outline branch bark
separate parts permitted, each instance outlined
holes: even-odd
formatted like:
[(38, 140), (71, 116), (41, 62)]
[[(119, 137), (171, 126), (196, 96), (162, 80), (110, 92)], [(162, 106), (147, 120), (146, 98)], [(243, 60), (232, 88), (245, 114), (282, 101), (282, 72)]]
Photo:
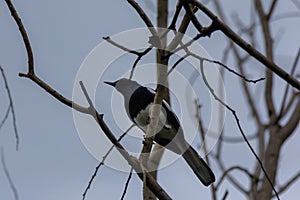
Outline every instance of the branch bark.
[(215, 24), (220, 31), (221, 31), (229, 38), (235, 43), (247, 52), (257, 60), (263, 64), (269, 69), (280, 77), (291, 85), (299, 90), (300, 90), (300, 82), (288, 74), (287, 72), (283, 70), (271, 60), (269, 59), (257, 50), (244, 40), (237, 34), (227, 25), (225, 23), (218, 19), (218, 17), (211, 12), (208, 8), (201, 3), (197, 1), (193, 1), (191, 2), (195, 5), (211, 19)]

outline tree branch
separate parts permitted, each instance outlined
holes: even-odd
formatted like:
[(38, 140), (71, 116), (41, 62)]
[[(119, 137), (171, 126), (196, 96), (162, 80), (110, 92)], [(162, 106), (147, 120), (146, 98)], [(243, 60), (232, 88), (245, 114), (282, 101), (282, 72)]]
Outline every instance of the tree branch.
[(283, 186), (278, 189), (278, 193), (281, 193), (287, 190), (293, 183), (297, 181), (300, 176), (300, 172), (299, 172), (295, 175), (289, 180), (284, 184), (283, 185)]
[(200, 60), (200, 66), (201, 74), (206, 86), (207, 86), (210, 92), (218, 102), (226, 108), (232, 113), (234, 117), (238, 127), (247, 145), (257, 161), (258, 161), (263, 172), (270, 185), (272, 189), (276, 195), (277, 198), (279, 199), (278, 193), (277, 192), (262, 163), (260, 159), (251, 145), (246, 136), (242, 128), (235, 110), (233, 109), (219, 98), (214, 92), (214, 91), (210, 86), (206, 78), (204, 71), (203, 61)]
[[(255, 5), (260, 21), (260, 22), (262, 29), (262, 33), (264, 37), (265, 46), (265, 50), (267, 58), (271, 61), (273, 61), (273, 42), (269, 25), (269, 21), (268, 21), (261, 2), (260, 0), (255, 0)], [(265, 95), (265, 102), (267, 106), (268, 110), (268, 114), (271, 122), (274, 120), (276, 116), (276, 112), (273, 97), (273, 72), (268, 69), (266, 69), (266, 74)]]
[(137, 12), (148, 28), (152, 35), (152, 36), (156, 36), (156, 37), (158, 36), (157, 32), (154, 27), (154, 26), (151, 21), (150, 19), (139, 5), (133, 0), (127, 0), (127, 1)]
[(3, 68), (0, 65), (0, 70), (3, 78), (5, 87), (6, 89), (9, 100), (9, 106), (5, 115), (0, 125), (0, 129), (5, 122), (8, 117), (9, 111), (11, 111), (13, 120), (13, 125), (16, 141), (16, 149), (18, 152), (19, 146), (19, 137), (17, 127), (16, 120), (16, 116), (13, 101), (11, 93), (9, 88), (7, 79), (4, 72)]
[(283, 70), (271, 60), (267, 58), (262, 54), (245, 41), (238, 35), (228, 26), (217, 18), (210, 10), (201, 3), (197, 1), (193, 1), (191, 2), (195, 5), (203, 12), (214, 22), (217, 29), (222, 31), (226, 36), (232, 40), (238, 45), (252, 56), (257, 60), (263, 64), (269, 69), (271, 70), (280, 77), (291, 85), (299, 90), (300, 90), (300, 85), (299, 81), (294, 78), (288, 74), (288, 73)]
[[(37, 77), (34, 73), (34, 65), (31, 47), (25, 30), (21, 21), (16, 12), (13, 5), (10, 0), (5, 0), (18, 26), (24, 42), (26, 47), (28, 58), (28, 73), (26, 74), (20, 73), (19, 76), (28, 78), (45, 90), (51, 95), (62, 103), (78, 111), (83, 113), (92, 115), (95, 119), (107, 137), (117, 148), (120, 153), (134, 169), (138, 172), (142, 172), (143, 171), (138, 160), (134, 157), (129, 155), (127, 151), (124, 148), (117, 140), (105, 123), (103, 119), (103, 115), (100, 115), (97, 111), (90, 108), (94, 108), (92, 104), (88, 105), (91, 107), (83, 107), (68, 99), (63, 96), (43, 81)], [(147, 179), (146, 182), (147, 185), (156, 196), (161, 199), (172, 199), (163, 189), (150, 175), (146, 174)], [(143, 180), (143, 175), (140, 173), (138, 173), (139, 177)], [(91, 101), (87, 98), (88, 102)]]
[[(289, 85), (287, 84), (285, 89), (283, 99), (281, 104), (279, 113), (277, 117), (277, 121), (284, 116), (283, 113), (285, 109), (285, 105), (288, 94), (289, 89)], [(297, 65), (300, 57), (300, 49), (299, 47), (298, 52), (293, 63), (293, 64), (290, 74), (293, 76)], [(291, 98), (293, 98), (292, 96)]]
[(221, 177), (215, 187), (216, 187), (216, 191), (219, 188), (223, 181), (230, 172), (234, 170), (238, 170), (245, 173), (250, 179), (256, 179), (248, 170), (240, 166), (233, 166), (224, 171)]
[(277, 0), (273, 0), (269, 10), (266, 17), (268, 21), (270, 20), (272, 15), (274, 12), (273, 12), (276, 6), (278, 1)]
[[(99, 170), (102, 165), (104, 165), (104, 162), (113, 149), (114, 147), (114, 145), (112, 145), (107, 152), (103, 157), (101, 161), (96, 167), (94, 172), (82, 196), (84, 197), (82, 199), (84, 200), (89, 189), (90, 189), (91, 185)], [(118, 142), (120, 142), (125, 136), (134, 126), (135, 125), (132, 125), (118, 138)], [(131, 170), (133, 169), (132, 167)]]
[(18, 193), (13, 181), (11, 177), (8, 169), (6, 165), (4, 153), (3, 147), (0, 148), (1, 152), (1, 161), (4, 171), (6, 177), (9, 183), (9, 185), (12, 190), (14, 197), (15, 200), (16, 200), (20, 199), (18, 197)]
[[(91, 100), (89, 97), (87, 92), (82, 82), (80, 82), (80, 85), (83, 92), (89, 104), (89, 114), (94, 117), (98, 124), (106, 135), (114, 145), (120, 153), (134, 169), (137, 173), (140, 179), (147, 184), (147, 187), (160, 199), (171, 199), (171, 198), (156, 181), (152, 176), (145, 172), (144, 173), (144, 168), (138, 160), (134, 157), (130, 155), (129, 154), (125, 149), (118, 141), (111, 132), (110, 130), (104, 122), (103, 119), (103, 115), (101, 115), (95, 110)], [(145, 175), (146, 181), (144, 178)]]
[(125, 184), (125, 185), (121, 198), (121, 200), (124, 200), (124, 198), (126, 194), (129, 184), (130, 181), (132, 176), (133, 170), (133, 168), (131, 168), (129, 175)]

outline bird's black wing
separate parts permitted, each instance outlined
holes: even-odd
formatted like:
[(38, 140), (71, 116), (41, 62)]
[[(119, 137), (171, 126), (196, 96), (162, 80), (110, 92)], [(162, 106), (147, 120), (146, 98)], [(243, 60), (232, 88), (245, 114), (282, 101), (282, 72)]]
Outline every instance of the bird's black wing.
[(140, 111), (145, 109), (148, 105), (154, 101), (154, 98), (155, 94), (151, 92), (145, 87), (140, 86), (136, 91), (135, 89), (135, 91), (130, 98), (129, 103), (129, 113), (132, 120), (133, 122), (134, 120), (134, 118), (138, 115)]

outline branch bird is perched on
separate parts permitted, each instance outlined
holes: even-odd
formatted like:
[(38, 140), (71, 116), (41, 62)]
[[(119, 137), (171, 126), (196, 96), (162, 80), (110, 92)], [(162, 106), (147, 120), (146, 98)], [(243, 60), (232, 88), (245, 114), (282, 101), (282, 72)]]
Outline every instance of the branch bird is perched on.
[[(178, 119), (175, 114), (167, 103), (163, 100), (161, 111), (159, 115), (159, 121), (157, 129), (157, 132), (154, 136), (154, 141), (162, 146), (163, 146), (177, 154), (182, 155), (183, 157), (192, 169), (201, 182), (206, 186), (210, 185), (211, 183), (215, 181), (215, 176), (211, 170), (205, 162), (197, 153), (187, 142), (184, 138), (183, 132)], [(125, 109), (128, 115), (133, 122), (141, 129), (146, 133), (149, 122), (151, 108), (153, 105), (155, 95), (155, 91), (150, 88), (143, 87), (135, 81), (123, 78), (115, 82), (105, 82), (105, 83), (114, 87), (124, 96)]]

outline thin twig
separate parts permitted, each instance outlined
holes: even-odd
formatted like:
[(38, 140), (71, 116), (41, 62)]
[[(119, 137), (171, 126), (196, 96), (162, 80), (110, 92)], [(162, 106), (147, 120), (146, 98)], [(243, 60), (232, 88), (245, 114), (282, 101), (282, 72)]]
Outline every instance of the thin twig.
[(17, 25), (22, 36), (23, 41), (26, 49), (28, 60), (28, 73), (30, 74), (34, 74), (34, 62), (33, 53), (29, 39), (25, 28), (22, 23), (21, 19), (18, 15), (18, 14), (11, 1), (9, 0), (5, 0), (8, 7), (11, 13), (11, 14), (15, 21)]
[(284, 184), (283, 185), (283, 186), (278, 189), (278, 193), (281, 193), (287, 190), (292, 184), (298, 180), (299, 177), (300, 179), (300, 170), (297, 174), (296, 172), (296, 175), (295, 175)]
[(225, 171), (224, 172), (215, 187), (216, 187), (216, 191), (219, 188), (223, 181), (230, 172), (234, 170), (238, 170), (245, 173), (250, 179), (253, 179), (254, 178), (252, 174), (246, 169), (240, 166), (234, 166), (229, 168)]
[(0, 124), (0, 130), (8, 118), (11, 107), (12, 106), (8, 106), (8, 107), (2, 120)]
[(204, 28), (198, 20), (194, 14), (192, 10), (190, 5), (188, 4), (183, 4), (183, 6), (185, 9), (185, 10), (189, 17), (195, 27), (199, 32), (200, 33), (202, 33), (204, 30)]
[(15, 200), (16, 200), (20, 199), (18, 197), (18, 193), (16, 188), (13, 182), (8, 169), (6, 165), (4, 153), (3, 147), (0, 148), (1, 150), (1, 160), (5, 175), (9, 183), (10, 187), (12, 190), (14, 197)]
[[(51, 87), (33, 73), (33, 57), (28, 56), (28, 71), (30, 71), (26, 74), (22, 73), (19, 76), (28, 78), (34, 82), (42, 88), (56, 99), (65, 105), (78, 111), (82, 113), (88, 114), (93, 116), (101, 128), (103, 132), (106, 136), (117, 148), (119, 152), (127, 161), (134, 169), (137, 172), (141, 172), (141, 166), (139, 161), (134, 157), (130, 155), (125, 149), (117, 140), (106, 124), (103, 119), (103, 115), (101, 115), (97, 112), (91, 113), (92, 104), (90, 107), (84, 107), (79, 105), (63, 96), (58, 92)], [(147, 185), (156, 196), (161, 199), (172, 199), (166, 192), (150, 175), (146, 174), (147, 178)], [(18, 18), (14, 18), (19, 28), (25, 45), (27, 44), (26, 39), (24, 35), (27, 35), (25, 29), (19, 27), (23, 27), (21, 20)], [(16, 12), (10, 0), (5, 0), (11, 12), (17, 16)], [(138, 175), (141, 180), (143, 179), (142, 174), (138, 173)], [(28, 51), (27, 54), (31, 54)], [(29, 39), (28, 42), (30, 45)]]
[[(261, 27), (261, 31), (263, 36), (264, 46), (265, 52), (267, 59), (271, 60), (272, 61), (274, 60), (273, 45), (273, 41), (269, 22), (266, 17), (266, 16), (261, 0), (256, 0), (254, 1), (255, 7), (255, 11), (257, 12), (259, 19)], [(265, 70), (266, 78), (265, 89), (265, 93), (264, 97), (268, 115), (271, 121), (272, 121), (277, 118), (276, 117), (276, 112), (273, 95), (273, 86), (274, 88), (273, 81), (273, 75), (272, 70), (268, 69)]]
[(255, 151), (248, 140), (242, 128), (235, 110), (233, 109), (219, 98), (214, 92), (214, 91), (209, 84), (206, 78), (204, 71), (203, 61), (201, 60), (200, 59), (200, 64), (201, 74), (205, 84), (209, 90), (210, 92), (218, 102), (224, 106), (232, 113), (234, 117), (238, 127), (246, 143), (253, 155), (254, 155), (260, 166), (271, 187), (274, 192), (276, 195), (277, 199), (280, 199), (278, 194), (275, 188), (266, 171), (263, 166), (262, 162), (259, 158)]
[(282, 113), (282, 116), (284, 116), (288, 113), (286, 112), (289, 112), (292, 107), (293, 104), (295, 99), (300, 96), (300, 92), (294, 92), (289, 100), (290, 101), (286, 104), (285, 108)]
[[(227, 178), (231, 183), (234, 186), (242, 193), (247, 196), (248, 196), (249, 193), (247, 189), (246, 190), (240, 182), (235, 178), (236, 177), (231, 176), (228, 172), (226, 176)], [(223, 173), (226, 171), (223, 161), (222, 162), (221, 157), (220, 155), (221, 151), (219, 152), (217, 152), (214, 157), (216, 161)], [(223, 143), (221, 142), (220, 142), (217, 144), (220, 145), (220, 151)], [(220, 138), (222, 136), (221, 134)]]
[(142, 54), (143, 53), (138, 52), (134, 50), (129, 49), (126, 47), (112, 40), (111, 39), (109, 36), (105, 36), (107, 37), (102, 37), (104, 40), (108, 42), (114, 46), (118, 47), (118, 48), (130, 53), (134, 54), (138, 56)]
[[(280, 107), (280, 111), (278, 115), (277, 120), (279, 120), (282, 116), (283, 118), (283, 112), (285, 109), (286, 100), (288, 95), (289, 88), (289, 84), (287, 84), (285, 89), (283, 99)], [(294, 73), (300, 57), (300, 49), (299, 47), (298, 52), (293, 63), (293, 65), (290, 73), (292, 77)]]
[[(204, 127), (202, 121), (200, 109), (201, 109), (201, 104), (197, 101), (199, 100), (195, 99), (196, 111), (196, 116), (195, 116), (198, 122), (198, 124), (200, 131), (201, 142), (203, 143), (204, 154), (207, 155), (208, 153), (206, 144), (205, 139), (205, 134)], [(210, 188), (211, 188), (212, 199), (214, 200), (218, 199), (217, 198), (215, 183), (212, 183)], [(211, 167), (209, 158), (206, 155), (205, 160), (206, 162), (209, 167)]]
[(170, 25), (169, 25), (168, 29), (175, 30), (176, 30), (176, 23), (178, 19), (178, 17), (182, 8), (183, 7), (181, 2), (179, 0), (177, 3), (175, 12), (172, 20)]
[(227, 197), (229, 193), (228, 190), (226, 190), (223, 196), (222, 200), (226, 200)]
[[(19, 146), (19, 138), (16, 122), (16, 116), (15, 112), (14, 107), (12, 96), (9, 88), (7, 79), (4, 72), (3, 68), (0, 65), (0, 69), (4, 82), (5, 86), (9, 100), (9, 105), (10, 103), (9, 107), (12, 109), (8, 109), (7, 112), (10, 110), (11, 110), (13, 120), (13, 124), (14, 130), (16, 141), (16, 150), (18, 150)], [(5, 115), (5, 116), (2, 122), (4, 123), (6, 119), (5, 120), (5, 117), (7, 118), (8, 115)], [(1, 122), (0, 129), (2, 125), (2, 123)]]
[(131, 70), (129, 79), (132, 79), (134, 72), (135, 69), (138, 63), (144, 55), (145, 55), (152, 50), (153, 46), (151, 44), (147, 49), (140, 53), (134, 63)]
[(104, 40), (108, 42), (114, 46), (127, 52), (133, 54), (137, 56), (136, 60), (135, 60), (133, 65), (131, 71), (129, 78), (130, 79), (132, 79), (134, 72), (135, 69), (138, 63), (141, 59), (144, 56), (149, 52), (152, 50), (153, 46), (154, 45), (151, 45), (143, 51), (141, 52), (136, 51), (128, 48), (114, 41), (108, 36), (107, 37), (103, 37)]
[(273, 0), (269, 10), (266, 16), (266, 18), (268, 21), (272, 18), (271, 17), (274, 12), (273, 12), (275, 7), (277, 4), (278, 0)]
[(150, 19), (139, 5), (133, 0), (127, 0), (127, 1), (137, 12), (148, 28), (152, 35), (152, 36), (156, 36), (156, 37), (158, 36), (157, 32), (154, 27), (154, 26), (151, 21)]
[(169, 74), (172, 73), (172, 72), (177, 66), (178, 65), (183, 61), (186, 59), (184, 58), (186, 58), (190, 55), (186, 54), (184, 56), (180, 58), (176, 61), (168, 72), (167, 75), (167, 76), (171, 75)]
[(190, 46), (196, 41), (201, 38), (208, 36), (209, 37), (214, 31), (218, 30), (216, 25), (214, 21), (213, 21), (211, 25), (207, 27), (203, 28), (203, 29), (202, 33), (197, 34), (196, 36), (186, 43), (184, 44), (180, 47), (179, 47), (170, 53), (171, 54), (173, 54), (181, 50)]
[(300, 10), (300, 2), (297, 0), (291, 0), (293, 4), (297, 7), (298, 10)]
[(246, 78), (245, 76), (235, 71), (227, 66), (221, 62), (220, 61), (212, 60), (205, 58), (207, 59), (203, 59), (203, 60), (208, 62), (217, 64), (223, 67), (228, 71), (243, 79), (247, 82), (252, 83), (256, 83), (260, 81), (265, 80), (265, 78), (261, 78), (253, 80), (251, 79)]
[[(175, 36), (174, 37), (167, 47), (166, 49), (171, 52), (175, 51), (174, 50), (178, 45), (178, 44), (182, 42), (182, 39), (185, 33), (186, 32), (191, 20), (190, 19), (189, 15), (186, 12), (183, 18), (179, 27), (178, 32), (176, 32), (174, 31)], [(195, 13), (199, 10), (195, 7), (194, 6), (193, 13)], [(178, 3), (180, 2), (179, 0)]]
[[(242, 138), (238, 137), (234, 137), (224, 136), (223, 134), (223, 137), (219, 139), (222, 141), (229, 143), (239, 143), (244, 142), (246, 141)], [(253, 134), (249, 136), (247, 136), (247, 138), (249, 141), (253, 140), (257, 138), (257, 134)]]
[(129, 184), (130, 181), (132, 176), (133, 170), (133, 168), (131, 168), (129, 175), (125, 184), (125, 185), (121, 198), (121, 200), (124, 200), (125, 195), (127, 191)]
[(134, 168), (138, 175), (141, 180), (144, 181), (144, 175), (146, 178), (146, 182), (147, 186), (158, 198), (165, 199), (171, 199), (171, 198), (163, 189), (152, 176), (147, 173), (144, 173), (144, 169), (139, 160), (134, 157), (129, 155), (129, 154), (122, 145), (121, 145), (110, 131), (106, 124), (104, 123), (103, 119), (103, 115), (101, 115), (95, 110), (91, 100), (83, 83), (80, 80), (80, 85), (83, 92), (89, 104), (89, 114), (93, 116), (106, 135), (114, 145), (122, 156), (127, 160), (130, 165)]
[(213, 14), (213, 12), (208, 9), (208, 8), (198, 1), (192, 1), (192, 3), (196, 6), (203, 12), (212, 20), (215, 25), (215, 30), (219, 30), (223, 32), (226, 36), (232, 40), (243, 49), (256, 59), (267, 67), (284, 80), (299, 90), (300, 90), (300, 82), (283, 70), (271, 60), (267, 58), (261, 53), (244, 40), (237, 34), (227, 25), (223, 22), (217, 18), (217, 16)]
[[(226, 65), (219, 61), (210, 59), (203, 57), (200, 56), (192, 52), (186, 47), (182, 48), (185, 50), (186, 54), (181, 58), (173, 65), (168, 73), (168, 75), (170, 74), (179, 63), (183, 61), (183, 59), (189, 56), (191, 56), (199, 60), (202, 60), (207, 62), (216, 64), (224, 68), (231, 73), (239, 77), (245, 81), (251, 83), (256, 83), (260, 81), (262, 81), (266, 78), (253, 79), (249, 79), (247, 78), (243, 75), (237, 72)], [(184, 43), (181, 47), (185, 46)]]
[[(84, 200), (89, 189), (90, 189), (91, 185), (99, 170), (102, 165), (104, 165), (104, 162), (115, 146), (113, 145), (112, 145), (107, 152), (103, 157), (101, 161), (96, 167), (94, 172), (82, 196), (84, 197), (82, 199)], [(131, 125), (118, 139), (118, 142), (120, 142), (123, 138), (135, 125)], [(131, 170), (132, 172), (132, 167)]]

